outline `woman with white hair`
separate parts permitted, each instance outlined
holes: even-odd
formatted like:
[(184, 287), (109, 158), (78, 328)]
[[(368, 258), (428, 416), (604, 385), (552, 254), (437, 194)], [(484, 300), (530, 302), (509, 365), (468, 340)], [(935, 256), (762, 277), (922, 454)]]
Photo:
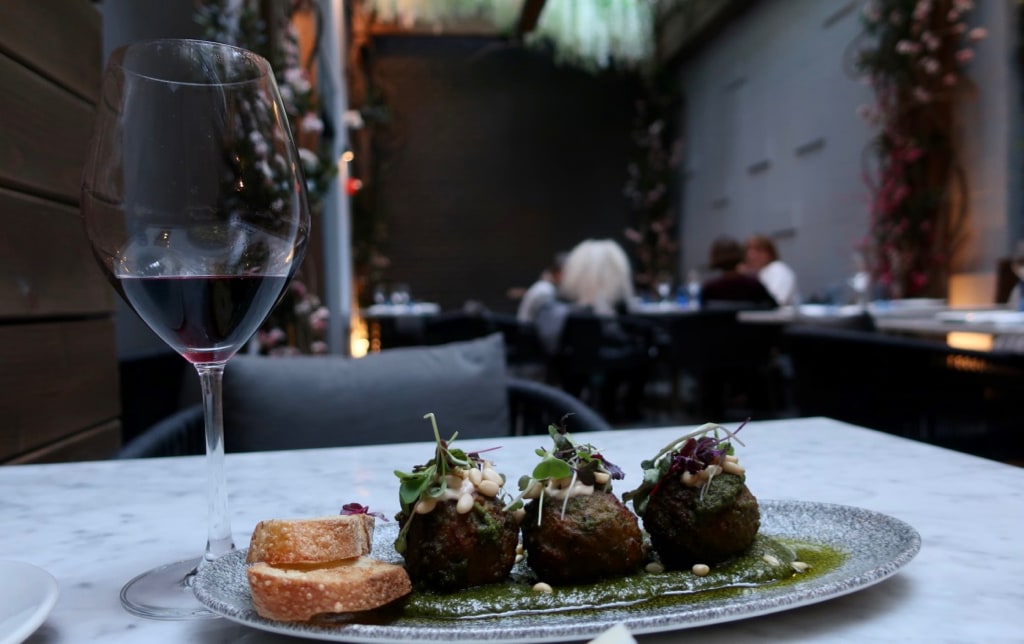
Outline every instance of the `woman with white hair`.
[(616, 241), (588, 239), (577, 245), (569, 254), (563, 267), (559, 290), (560, 298), (543, 306), (535, 319), (539, 339), (552, 358), (552, 373), (566, 391), (585, 400), (612, 421), (638, 418), (652, 357), (645, 329), (638, 329), (636, 320), (630, 324), (620, 314), (626, 313), (633, 294), (632, 273), (628, 257)]
[(588, 239), (578, 244), (567, 257), (562, 272), (560, 288), (564, 298), (574, 305), (588, 308), (598, 315), (611, 315), (625, 310), (633, 296), (633, 279), (629, 260), (622, 248), (615, 241), (608, 239), (600, 240)]

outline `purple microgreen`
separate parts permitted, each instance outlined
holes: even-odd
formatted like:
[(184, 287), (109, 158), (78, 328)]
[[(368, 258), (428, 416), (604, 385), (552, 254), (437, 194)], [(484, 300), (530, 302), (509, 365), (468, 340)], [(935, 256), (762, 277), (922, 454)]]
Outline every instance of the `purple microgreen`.
[(479, 460), (479, 455), (488, 452), (499, 450), (504, 446), (496, 446), (474, 451), (467, 454), (472, 459)]
[(600, 454), (595, 454), (594, 458), (599, 461), (608, 472), (613, 480), (621, 480), (625, 478), (625, 474), (621, 468), (609, 461)]
[(384, 514), (380, 512), (371, 512), (368, 506), (364, 506), (358, 503), (348, 503), (343, 505), (340, 514), (343, 515), (352, 515), (365, 514), (388, 522), (388, 520)]
[[(749, 419), (733, 431), (717, 423), (706, 423), (695, 430), (675, 440), (661, 450), (652, 459), (643, 461), (641, 465), (644, 471), (643, 481), (638, 488), (623, 495), (623, 499), (627, 501), (632, 500), (636, 513), (642, 516), (645, 512), (648, 500), (659, 491), (664, 481), (684, 471), (695, 474), (712, 465), (720, 464), (724, 459), (725, 455), (733, 453), (732, 442), (743, 445), (736, 435), (747, 423)], [(702, 496), (713, 477), (710, 477), (701, 492)], [(723, 433), (725, 437), (720, 437), (718, 433)]]

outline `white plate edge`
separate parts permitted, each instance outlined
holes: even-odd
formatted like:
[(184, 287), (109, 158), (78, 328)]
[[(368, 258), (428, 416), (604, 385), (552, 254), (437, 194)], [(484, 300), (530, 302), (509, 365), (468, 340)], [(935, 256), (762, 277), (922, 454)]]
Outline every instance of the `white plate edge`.
[(60, 595), (59, 585), (55, 577), (47, 571), (37, 566), (26, 562), (13, 560), (0, 560), (0, 570), (7, 565), (20, 567), (26, 573), (35, 575), (44, 587), (44, 591), (40, 596), (35, 610), (16, 628), (3, 639), (0, 639), (0, 644), (19, 644), (32, 635), (43, 624), (55, 605)]

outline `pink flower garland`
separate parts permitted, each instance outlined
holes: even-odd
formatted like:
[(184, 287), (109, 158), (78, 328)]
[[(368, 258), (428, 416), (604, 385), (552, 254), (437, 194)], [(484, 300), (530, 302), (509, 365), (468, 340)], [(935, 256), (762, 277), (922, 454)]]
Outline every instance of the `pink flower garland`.
[(871, 0), (865, 5), (863, 19), (866, 33), (875, 39), (873, 46), (859, 52), (858, 68), (876, 94), (876, 105), (858, 107), (858, 113), (879, 132), (874, 141), (877, 169), (863, 178), (872, 189), (870, 234), (864, 245), (876, 283), (888, 287), (893, 297), (944, 293), (953, 253), (959, 240), (961, 219), (950, 196), (965, 192), (951, 131), (955, 117), (954, 100), (966, 81), (963, 66), (975, 56), (971, 44), (987, 37), (984, 28), (967, 28), (966, 19), (973, 7), (972, 0)]

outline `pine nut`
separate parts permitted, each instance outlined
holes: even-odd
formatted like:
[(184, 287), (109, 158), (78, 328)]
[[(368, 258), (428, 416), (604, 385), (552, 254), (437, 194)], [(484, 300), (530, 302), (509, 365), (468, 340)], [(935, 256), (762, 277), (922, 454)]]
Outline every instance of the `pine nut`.
[(532, 588), (534, 592), (546, 593), (549, 594), (553, 592), (553, 588), (548, 584), (544, 582), (537, 582)]
[(681, 478), (682, 483), (687, 486), (691, 487), (695, 487), (698, 483), (697, 476), (688, 471), (684, 471)]
[(500, 490), (500, 486), (492, 480), (484, 480), (477, 486), (480, 493), (486, 496), (491, 497), (497, 496)]
[(537, 481), (533, 481), (527, 489), (523, 494), (523, 499), (534, 499), (539, 497), (543, 488), (542, 484)]
[(463, 479), (459, 476), (452, 474), (448, 474), (446, 477), (446, 484), (448, 488), (456, 490), (460, 489), (462, 485)]
[(499, 486), (503, 485), (504, 481), (501, 475), (494, 469), (489, 467), (485, 467), (482, 472), (482, 475), (485, 480), (489, 480), (494, 482), (498, 484)]
[(418, 500), (414, 508), (414, 512), (417, 514), (426, 514), (432, 511), (436, 505), (436, 499), (430, 498), (427, 498)]
[(515, 559), (515, 563), (521, 563), (524, 559), (524, 555), (522, 554), (516, 554)]
[(520, 555), (524, 553), (524, 548), (522, 544), (521, 543), (516, 545), (516, 554)]
[(710, 571), (710, 567), (705, 564), (694, 564), (691, 569), (694, 574), (701, 577), (708, 575)]
[(723, 468), (718, 465), (710, 465), (703, 471), (707, 474), (704, 475), (707, 477), (715, 476), (721, 473)]
[(745, 469), (736, 462), (726, 461), (722, 467), (723, 471), (727, 473), (732, 474), (739, 476), (745, 474)]
[(796, 572), (801, 573), (806, 572), (811, 566), (805, 562), (799, 561), (792, 561), (791, 566)]
[(475, 468), (469, 470), (468, 478), (472, 482), (474, 486), (479, 486), (482, 480), (483, 480), (482, 473), (479, 469)]
[(765, 562), (772, 566), (778, 566), (782, 564), (779, 559), (773, 555), (769, 554), (765, 554), (762, 558)]
[(596, 484), (601, 485), (607, 484), (611, 479), (610, 474), (603, 472), (596, 472), (594, 475), (594, 480)]
[(646, 572), (656, 574), (664, 572), (664, 567), (661, 563), (657, 562), (649, 562), (645, 567)]
[(728, 462), (738, 463), (738, 457), (735, 455), (730, 455), (726, 454), (724, 458), (725, 461)]
[(458, 514), (466, 514), (474, 507), (474, 499), (472, 495), (467, 493), (462, 495), (457, 501), (456, 510)]

